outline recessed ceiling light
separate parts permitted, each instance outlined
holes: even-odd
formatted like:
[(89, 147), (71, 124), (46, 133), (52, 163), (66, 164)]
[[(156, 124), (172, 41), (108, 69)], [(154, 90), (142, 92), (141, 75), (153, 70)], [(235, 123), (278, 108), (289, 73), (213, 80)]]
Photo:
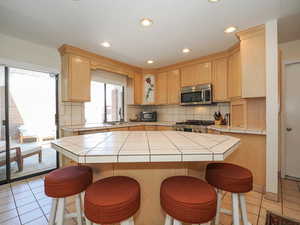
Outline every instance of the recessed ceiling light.
[(224, 30), (225, 33), (231, 33), (236, 31), (238, 29), (236, 27), (232, 26), (229, 27)]
[(212, 3), (216, 3), (220, 1), (221, 0), (207, 0)]
[(185, 48), (181, 50), (183, 51), (181, 52), (185, 53), (189, 53), (191, 50), (189, 48)]
[(152, 25), (153, 23), (153, 21), (152, 20), (147, 18), (143, 18), (142, 20), (141, 18), (141, 22), (140, 20), (141, 25), (147, 27)]
[(149, 64), (153, 64), (155, 62), (152, 60), (147, 60), (148, 65)]
[(102, 46), (107, 48), (112, 46), (111, 45), (109, 42), (102, 42), (101, 44)]

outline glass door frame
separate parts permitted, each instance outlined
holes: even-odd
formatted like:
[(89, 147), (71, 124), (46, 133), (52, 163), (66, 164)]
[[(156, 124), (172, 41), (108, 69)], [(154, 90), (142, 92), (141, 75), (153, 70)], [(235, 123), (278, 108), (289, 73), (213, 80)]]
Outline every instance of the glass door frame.
[[(25, 179), (44, 174), (48, 173), (58, 168), (59, 166), (59, 154), (60, 153), (56, 152), (56, 168), (24, 176), (16, 178), (11, 179), (10, 153), (9, 148), (10, 150), (10, 136), (9, 129), (10, 125), (9, 110), (9, 70), (10, 66), (5, 65), (1, 65), (4, 66), (4, 85), (5, 85), (4, 89), (5, 89), (4, 93), (5, 117), (4, 123), (5, 129), (5, 136), (6, 150), (5, 154), (6, 158), (6, 176), (7, 177), (2, 180), (0, 180), (0, 185), (13, 182), (16, 181)], [(56, 138), (59, 138), (60, 133), (59, 130), (59, 76), (58, 72), (57, 74), (46, 72), (53, 76), (55, 80), (55, 116), (56, 134)]]

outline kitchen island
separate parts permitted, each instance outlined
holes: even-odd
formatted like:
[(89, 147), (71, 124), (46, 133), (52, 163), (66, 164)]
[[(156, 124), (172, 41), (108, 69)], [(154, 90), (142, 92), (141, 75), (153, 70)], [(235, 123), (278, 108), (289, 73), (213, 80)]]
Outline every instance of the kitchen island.
[(136, 225), (156, 225), (164, 223), (164, 214), (160, 206), (160, 184), (165, 178), (176, 175), (188, 175), (203, 178), (207, 162), (214, 161), (224, 161), (230, 154), (236, 150), (240, 143), (238, 138), (222, 135), (205, 134), (173, 131), (116, 131), (114, 132), (101, 133), (77, 136), (65, 137), (52, 142), (52, 147), (68, 159), (63, 161), (64, 165), (80, 163), (85, 164), (93, 168), (94, 176), (94, 181), (109, 176), (123, 175), (131, 177), (137, 180), (141, 186), (141, 207), (135, 218)]

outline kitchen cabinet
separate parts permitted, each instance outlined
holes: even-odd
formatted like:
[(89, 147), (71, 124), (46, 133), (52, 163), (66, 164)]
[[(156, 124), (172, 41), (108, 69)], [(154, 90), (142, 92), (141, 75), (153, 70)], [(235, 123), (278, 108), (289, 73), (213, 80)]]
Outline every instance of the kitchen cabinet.
[(110, 128), (109, 131), (128, 131), (128, 127), (119, 127), (117, 128)]
[(145, 126), (141, 126), (143, 125), (139, 126), (136, 126), (128, 127), (128, 130), (131, 131), (145, 131)]
[(212, 78), (213, 92), (213, 101), (216, 102), (221, 102), (228, 101), (227, 90), (227, 76), (228, 62), (227, 58), (222, 58), (213, 61), (213, 74)]
[(156, 131), (157, 130), (157, 126), (150, 126), (146, 125), (145, 128), (146, 131)]
[(227, 88), (228, 98), (232, 99), (233, 98), (237, 98), (241, 97), (241, 63), (240, 52), (241, 51), (237, 50), (231, 54), (228, 58), (228, 73), (227, 77), (228, 79), (227, 84)]
[(169, 131), (173, 130), (172, 126), (157, 126), (157, 130), (160, 131)]
[(85, 102), (90, 101), (90, 85), (91, 81), (90, 68), (90, 59), (80, 56), (70, 54), (66, 54), (62, 56), (62, 101), (81, 102)]
[(133, 84), (134, 88), (133, 87), (134, 93), (134, 104), (142, 104), (142, 95), (143, 97), (142, 88), (142, 84), (143, 78), (142, 74), (135, 73), (134, 76)]
[(169, 71), (167, 74), (167, 103), (170, 104), (179, 104), (180, 102), (180, 71), (178, 70), (172, 70), (174, 71)]
[(245, 31), (242, 31), (237, 34), (240, 39), (241, 64), (242, 80), (242, 92), (241, 94), (242, 98), (266, 97), (266, 80), (265, 57), (265, 31), (264, 26), (259, 26), (257, 27), (251, 28)]
[(263, 96), (262, 98), (254, 98), (242, 99), (238, 99), (231, 101), (230, 111), (231, 115), (231, 127), (238, 127), (257, 130), (265, 130), (266, 126), (266, 100)]
[(158, 104), (167, 104), (168, 102), (168, 73), (166, 72), (162, 73), (160, 73), (156, 75), (156, 86), (155, 103)]
[(203, 63), (185, 67), (184, 66), (181, 70), (181, 85), (182, 87), (187, 86), (192, 86), (196, 85), (203, 84), (211, 83), (211, 75), (212, 77), (211, 70), (211, 62), (205, 62), (207, 63)]

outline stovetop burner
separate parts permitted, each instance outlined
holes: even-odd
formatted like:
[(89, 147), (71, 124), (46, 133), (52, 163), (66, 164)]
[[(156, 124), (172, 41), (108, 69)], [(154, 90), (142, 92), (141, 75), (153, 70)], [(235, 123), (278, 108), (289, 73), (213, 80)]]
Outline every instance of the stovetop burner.
[(188, 120), (184, 122), (176, 122), (176, 125), (199, 125), (206, 126), (213, 125), (214, 123), (214, 121), (212, 120)]

